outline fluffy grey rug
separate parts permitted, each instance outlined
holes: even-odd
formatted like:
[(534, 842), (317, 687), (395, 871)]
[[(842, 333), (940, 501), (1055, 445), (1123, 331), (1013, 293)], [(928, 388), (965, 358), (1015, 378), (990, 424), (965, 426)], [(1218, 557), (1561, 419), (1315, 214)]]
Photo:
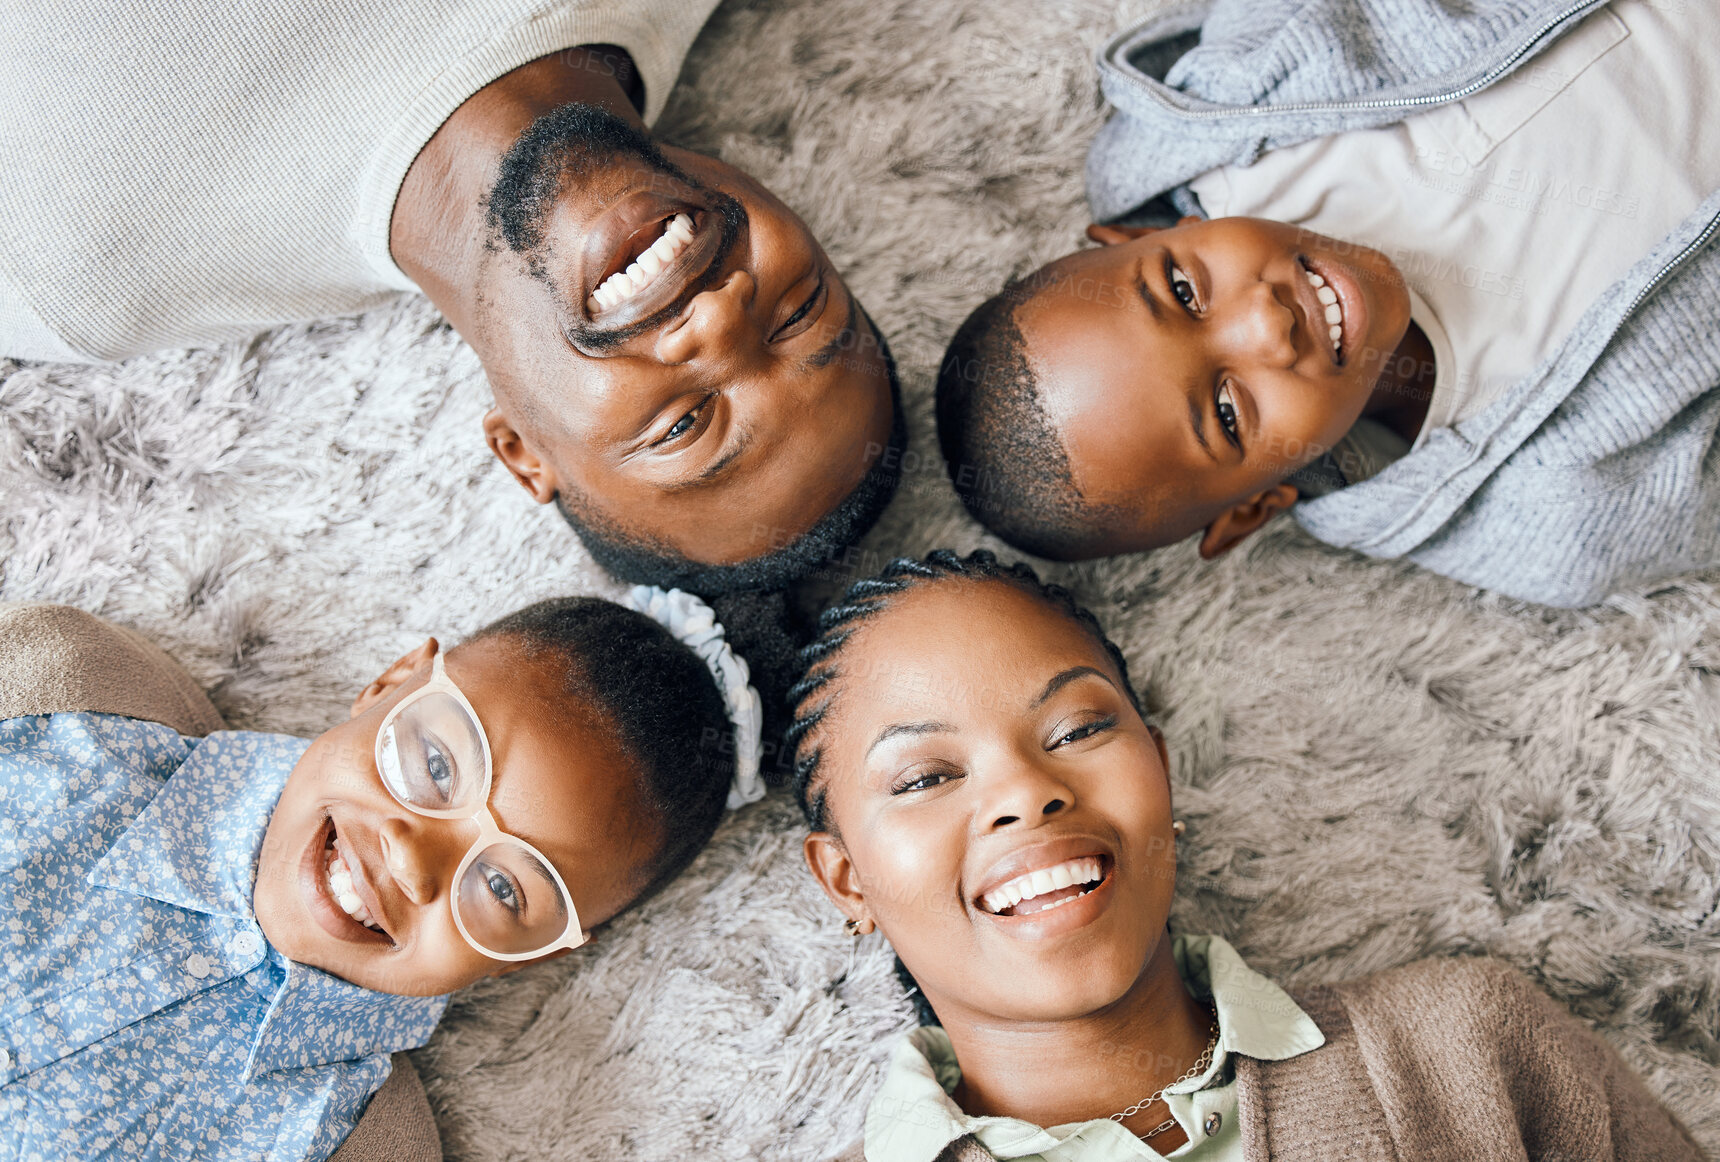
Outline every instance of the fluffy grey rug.
[[(1720, 783), (1720, 576), (1703, 576), (1581, 613), (1554, 613), (1479, 594), (1436, 577), (1323, 549), (1286, 525), (1215, 568), (1180, 550), (1059, 574), (1085, 592), (1137, 665), (1174, 751), (1178, 812), (1189, 821), (1176, 924), (1229, 936), (1258, 967), (1299, 983), (1363, 972), (1424, 956), (1489, 952), (1511, 959), (1613, 1040), (1712, 1151), (1720, 1151)], [(427, 633), (458, 635), (535, 597), (608, 590), (551, 512), (532, 507), (483, 449), (477, 424), (488, 394), (475, 359), (422, 299), (362, 316), (285, 329), (219, 350), (168, 353), (108, 369), (0, 365), (0, 597), (67, 601), (140, 627), (185, 661), (236, 725), (309, 734), (331, 725), (361, 684)], [(757, 0), (726, 4), (696, 48), (663, 130), (748, 168), (793, 204), (819, 233), (893, 343), (905, 373), (918, 454), (902, 496), (867, 545), (877, 555), (986, 543), (957, 507), (935, 455), (928, 388), (943, 342), (964, 313), (1003, 279), (1074, 245), (1084, 221), (1079, 161), (1100, 118), (1090, 53), (1107, 32), (1149, 6), (1137, 0), (990, 4), (977, 0)], [(418, 1058), (452, 1159), (821, 1158), (852, 1141), (890, 1040), (910, 1020), (878, 937), (850, 941), (800, 865), (798, 821), (776, 798), (737, 816), (678, 886), (568, 959), (469, 990)]]

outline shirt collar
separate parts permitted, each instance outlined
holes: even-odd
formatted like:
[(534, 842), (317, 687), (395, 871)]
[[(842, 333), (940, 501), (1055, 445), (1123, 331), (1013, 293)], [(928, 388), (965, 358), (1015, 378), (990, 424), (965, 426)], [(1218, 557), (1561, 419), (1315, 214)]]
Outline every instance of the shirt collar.
[[(865, 1129), (866, 1156), (895, 1162), (932, 1162), (949, 1143), (967, 1134), (975, 1134), (995, 1157), (1016, 1158), (1048, 1151), (1078, 1135), (1090, 1140), (1092, 1157), (1139, 1158), (1138, 1140), (1120, 1125), (1103, 1119), (1077, 1124), (1056, 1135), (1020, 1119), (969, 1116), (949, 1096), (962, 1074), (946, 1032), (932, 1025), (912, 1031), (895, 1049), (884, 1082), (868, 1108)], [(1320, 1029), (1280, 987), (1250, 969), (1227, 940), (1216, 936), (1176, 936), (1172, 949), (1179, 973), (1194, 996), (1212, 1000), (1221, 1030), (1213, 1064), (1205, 1076), (1176, 1087), (1179, 1091), (1202, 1086), (1223, 1067), (1228, 1052), (1263, 1060), (1282, 1060), (1317, 1048), (1326, 1042)]]
[(267, 825), (296, 762), (310, 745), (309, 739), (248, 732), (220, 732), (195, 743), (184, 762), (90, 872), (91, 884), (131, 893), (204, 914), (250, 920), (258, 856)]
[[(267, 826), (293, 768), (311, 741), (295, 737), (247, 732), (220, 732), (195, 743), (184, 762), (90, 872), (91, 884), (142, 896), (197, 913), (254, 923), (253, 897), (258, 857)], [(417, 1047), (428, 1041), (446, 1005), (447, 997), (404, 997), (362, 988), (309, 966), (291, 962), (270, 946), (256, 982), (269, 999), (267, 1012), (253, 1040), (246, 1068), (247, 1079), (280, 1069), (309, 1067)]]

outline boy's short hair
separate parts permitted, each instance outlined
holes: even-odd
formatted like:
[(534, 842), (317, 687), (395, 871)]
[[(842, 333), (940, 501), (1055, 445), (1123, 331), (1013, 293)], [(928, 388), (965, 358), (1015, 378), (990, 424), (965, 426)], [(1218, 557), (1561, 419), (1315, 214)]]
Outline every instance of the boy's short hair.
[(557, 694), (595, 709), (612, 729), (621, 754), (636, 779), (645, 809), (663, 829), (663, 844), (645, 867), (643, 885), (634, 902), (647, 898), (681, 872), (705, 845), (723, 814), (734, 769), (734, 741), (726, 707), (709, 670), (694, 652), (647, 615), (601, 598), (573, 597), (543, 601), (514, 612), (480, 629), (467, 642), (509, 637), (522, 646), (528, 660), (541, 664), (560, 681)]
[(1016, 548), (1055, 560), (1090, 555), (1101, 533), (1105, 508), (1084, 498), (1074, 480), (1068, 455), (1044, 408), (1014, 311), (1037, 290), (1031, 278), (1013, 282), (973, 311), (956, 332), (945, 354), (936, 383), (936, 415), (940, 447), (953, 484), (969, 512), (991, 531)]

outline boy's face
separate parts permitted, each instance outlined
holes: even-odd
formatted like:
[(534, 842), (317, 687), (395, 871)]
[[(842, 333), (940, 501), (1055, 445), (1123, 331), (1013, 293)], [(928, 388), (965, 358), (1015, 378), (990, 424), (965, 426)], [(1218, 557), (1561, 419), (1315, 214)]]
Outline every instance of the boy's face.
[[(832, 831), (807, 837), (807, 860), (828, 895), (849, 917), (875, 919), (946, 1024), (953, 1019), (1031, 1021), (1068, 1019), (1111, 1004), (1137, 981), (1163, 936), (1176, 881), (1170, 795), (1162, 742), (1136, 712), (1106, 651), (1077, 623), (1009, 583), (963, 581), (910, 590), (856, 632), (840, 654), (831, 710), (816, 730)], [(1007, 893), (1026, 874), (1067, 868), (1060, 887), (1020, 900)]]
[[(440, 995), (517, 966), (482, 956), (459, 934), (448, 903), (456, 869), (476, 834), (475, 822), (432, 819), (407, 810), (387, 792), (374, 762), (374, 738), (391, 706), (429, 680), (436, 645), (432, 640), (401, 659), (357, 697), (350, 720), (318, 737), (296, 765), (267, 828), (260, 855), (253, 906), (267, 939), (284, 955), (366, 988), (403, 995)], [(646, 866), (662, 840), (658, 828), (643, 818), (633, 773), (614, 761), (615, 743), (605, 722), (550, 694), (560, 683), (522, 655), (515, 640), (499, 635), (462, 646), (445, 656), (445, 670), (469, 699), (492, 746), (494, 770), (489, 807), (501, 829), (532, 844), (548, 857), (567, 885), (582, 925), (589, 928), (623, 911), (643, 886)], [(328, 885), (327, 864), (331, 845), (352, 873), (353, 888), (379, 932), (346, 914)]]
[[(1282, 479), (1328, 450), (1356, 420), (1409, 323), (1409, 301), (1401, 276), (1384, 254), (1279, 222), (1242, 218), (1185, 220), (1170, 229), (1093, 227), (1088, 234), (1107, 245), (1059, 258), (1036, 276), (1044, 288), (1015, 312), (1048, 418), (1061, 436), (1076, 485), (1088, 501), (1113, 506), (1125, 515), (1100, 554), (1134, 551), (1174, 542), (1201, 528), (1210, 530), (1202, 552), (1213, 555), (1296, 497)], [(1335, 297), (1340, 331), (1335, 339), (1317, 280)]]

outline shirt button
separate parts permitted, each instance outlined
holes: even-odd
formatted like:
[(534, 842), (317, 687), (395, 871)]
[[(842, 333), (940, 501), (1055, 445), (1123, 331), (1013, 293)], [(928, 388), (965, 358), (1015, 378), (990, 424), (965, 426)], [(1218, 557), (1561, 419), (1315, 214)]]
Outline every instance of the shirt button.
[(0, 1070), (5, 1070), (10, 1068), (12, 1061), (12, 1057), (9, 1051), (0, 1047)]
[(197, 979), (201, 979), (209, 975), (211, 971), (211, 966), (208, 960), (203, 955), (195, 953), (186, 958), (184, 965), (184, 969), (187, 974)]
[(1208, 1114), (1203, 1123), (1203, 1129), (1206, 1136), (1211, 1137), (1219, 1132), (1223, 1123), (1222, 1115), (1217, 1110)]
[(231, 949), (236, 956), (247, 957), (253, 955), (260, 949), (261, 941), (257, 935), (248, 931), (242, 931), (235, 936), (231, 943)]

